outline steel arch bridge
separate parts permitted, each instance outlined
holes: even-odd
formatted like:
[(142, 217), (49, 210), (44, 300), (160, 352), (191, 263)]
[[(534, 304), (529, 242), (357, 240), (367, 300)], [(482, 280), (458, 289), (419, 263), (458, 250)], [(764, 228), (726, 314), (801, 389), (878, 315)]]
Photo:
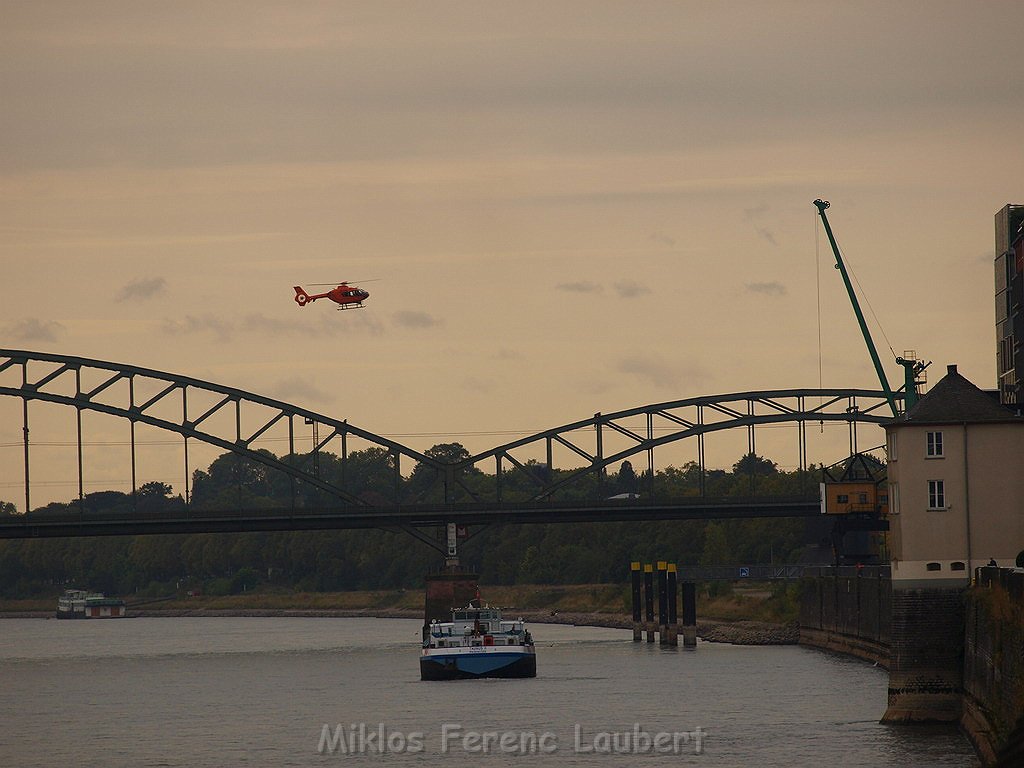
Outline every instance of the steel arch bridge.
[[(556, 492), (586, 476), (596, 476), (599, 484), (608, 466), (644, 454), (653, 479), (655, 449), (686, 439), (696, 439), (702, 496), (706, 471), (704, 437), (729, 429), (746, 429), (748, 452), (755, 452), (756, 427), (796, 423), (800, 469), (808, 468), (806, 423), (841, 422), (849, 426), (851, 453), (856, 450), (857, 424), (881, 424), (891, 419), (885, 392), (861, 389), (798, 389), (746, 392), (695, 397), (602, 414), (543, 431), (449, 463), (355, 425), (278, 400), (186, 376), (146, 368), (79, 357), (0, 348), (0, 394), (22, 400), (25, 508), (30, 511), (31, 467), (30, 402), (44, 402), (75, 408), (77, 424), (78, 496), (84, 498), (82, 413), (90, 410), (127, 420), (130, 431), (132, 491), (137, 491), (136, 424), (148, 425), (182, 437), (187, 503), (189, 499), (189, 440), (203, 442), (282, 472), (291, 479), (293, 508), (297, 482), (326, 493), (339, 511), (353, 520), (351, 527), (381, 527), (389, 512), (400, 526), (430, 525), (453, 520), (504, 519), (501, 515), (479, 517), (486, 508), (494, 512), (522, 507), (557, 514)], [(385, 501), (356, 495), (344, 487), (350, 437), (387, 451), (394, 477), (394, 497)], [(403, 457), (433, 473), (431, 483), (413, 499), (400, 498)], [(502, 479), (510, 471), (518, 471), (533, 484), (533, 497), (527, 504), (505, 502)], [(255, 448), (253, 444), (282, 422), (287, 428), (288, 454), (281, 459)], [(317, 456), (336, 440), (341, 469), (341, 484), (328, 482), (317, 472)], [(494, 467), (493, 491), (485, 498), (464, 483), (465, 473), (483, 462)], [(296, 420), (300, 418), (313, 430), (312, 450), (304, 455), (296, 453)], [(570, 472), (554, 473), (554, 453), (557, 449), (583, 464)], [(454, 505), (456, 496), (473, 499), (469, 505)], [(441, 503), (427, 503), (428, 494), (441, 498)], [(313, 523), (308, 527), (347, 527)], [(614, 519), (599, 509), (600, 519)], [(544, 455), (544, 463), (530, 456)], [(684, 507), (694, 507), (692, 498)]]

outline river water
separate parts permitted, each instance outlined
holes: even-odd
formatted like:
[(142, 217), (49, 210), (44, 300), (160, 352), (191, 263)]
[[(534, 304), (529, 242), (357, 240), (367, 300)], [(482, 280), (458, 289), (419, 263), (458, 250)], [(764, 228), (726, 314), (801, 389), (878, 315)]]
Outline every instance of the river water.
[(533, 766), (808, 766), (921, 767), (977, 765), (968, 742), (953, 729), (884, 727), (877, 722), (885, 707), (887, 674), (871, 664), (797, 647), (744, 647), (702, 642), (695, 651), (631, 643), (631, 631), (554, 625), (532, 625), (538, 648), (537, 679), (420, 682), (418, 668), (419, 623), (413, 620), (333, 618), (132, 618), (114, 621), (0, 620), (0, 766), (185, 766), (189, 767), (370, 765)]

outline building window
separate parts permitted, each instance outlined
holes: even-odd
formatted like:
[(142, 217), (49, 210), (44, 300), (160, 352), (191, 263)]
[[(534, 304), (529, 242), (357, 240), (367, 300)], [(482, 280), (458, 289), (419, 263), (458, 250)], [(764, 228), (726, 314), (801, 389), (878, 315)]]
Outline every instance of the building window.
[(937, 562), (929, 562), (926, 566), (927, 571), (937, 571), (941, 570), (941, 564)]
[(944, 494), (944, 480), (928, 480), (928, 508), (933, 510), (946, 509)]
[(858, 496), (858, 504), (868, 504), (868, 495), (865, 493), (860, 493)]
[(927, 444), (926, 453), (927, 457), (941, 457), (944, 455), (943, 450), (943, 433), (940, 431), (927, 432)]
[(897, 453), (896, 436), (895, 432), (888, 432), (886, 440), (886, 445), (888, 461), (897, 461)]
[(959, 561), (951, 563), (950, 569), (953, 571), (963, 571), (967, 569), (964, 562)]
[(898, 483), (889, 483), (890, 509), (890, 514), (899, 514), (900, 510), (900, 505), (899, 488)]
[(837, 495), (837, 503), (842, 504), (849, 503), (849, 499), (848, 495), (844, 494)]

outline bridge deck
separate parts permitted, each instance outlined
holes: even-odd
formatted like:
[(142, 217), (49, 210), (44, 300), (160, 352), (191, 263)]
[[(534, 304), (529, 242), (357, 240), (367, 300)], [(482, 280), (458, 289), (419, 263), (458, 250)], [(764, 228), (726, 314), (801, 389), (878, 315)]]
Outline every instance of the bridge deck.
[(558, 523), (811, 517), (821, 513), (817, 497), (781, 497), (708, 499), (691, 497), (656, 502), (640, 500), (580, 502), (551, 502), (547, 501), (399, 506), (346, 506), (326, 508), (271, 509), (257, 510), (233, 509), (215, 511), (190, 509), (174, 513), (98, 513), (94, 512), (0, 516), (0, 539), (185, 533), (385, 528), (435, 526), (450, 523), (473, 525), (516, 523)]

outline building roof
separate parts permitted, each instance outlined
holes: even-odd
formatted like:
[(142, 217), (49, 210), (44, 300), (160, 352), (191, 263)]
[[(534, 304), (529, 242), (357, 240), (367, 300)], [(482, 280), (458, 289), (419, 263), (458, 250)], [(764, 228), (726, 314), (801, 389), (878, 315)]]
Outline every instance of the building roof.
[(928, 424), (993, 422), (1024, 422), (1023, 418), (1000, 403), (957, 372), (955, 365), (949, 365), (945, 376), (925, 395), (895, 423)]
[(877, 482), (886, 479), (886, 465), (870, 454), (856, 453), (828, 467), (823, 470), (825, 478), (830, 482)]

